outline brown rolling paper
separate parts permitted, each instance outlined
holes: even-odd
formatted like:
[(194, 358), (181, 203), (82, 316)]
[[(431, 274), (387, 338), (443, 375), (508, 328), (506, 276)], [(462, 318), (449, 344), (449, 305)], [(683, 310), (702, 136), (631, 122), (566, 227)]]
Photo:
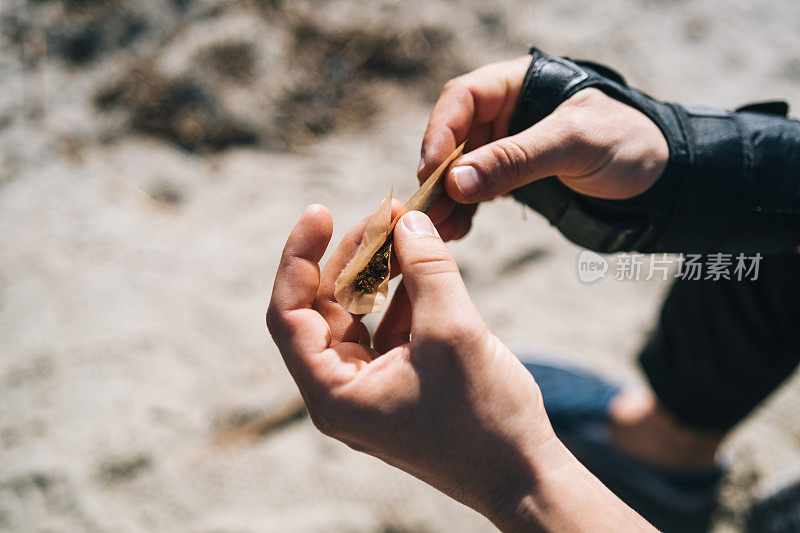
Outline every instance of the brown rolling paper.
[(451, 163), (462, 153), (465, 143), (461, 143), (420, 187), (405, 204), (402, 211), (392, 220), (391, 215), (392, 193), (382, 202), (379, 208), (369, 220), (360, 244), (353, 259), (348, 263), (336, 280), (334, 294), (338, 303), (352, 314), (366, 314), (380, 311), (386, 299), (390, 274), (390, 263), (392, 248), (392, 232), (399, 218), (405, 213), (412, 210), (427, 211), (436, 201), (444, 190), (442, 179)]

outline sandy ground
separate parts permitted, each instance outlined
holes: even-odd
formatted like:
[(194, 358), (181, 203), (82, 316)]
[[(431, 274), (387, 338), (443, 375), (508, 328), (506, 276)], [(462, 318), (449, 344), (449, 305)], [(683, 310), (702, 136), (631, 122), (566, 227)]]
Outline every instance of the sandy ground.
[[(369, 532), (493, 530), (487, 521), (407, 475), (318, 434), (297, 406), (298, 394), (265, 330), (263, 316), (282, 242), (305, 205), (324, 202), (335, 216), (336, 239), (379, 202), (392, 184), (401, 199), (413, 192), (420, 139), (438, 88), (448, 77), (493, 60), (520, 55), (529, 41), (555, 53), (604, 61), (625, 73), (630, 82), (668, 100), (729, 106), (765, 98), (783, 98), (800, 107), (800, 4), (793, 1), (664, 0), (444, 2), (276, 1), (191, 0), (126, 2), (110, 0), (8, 0), (0, 11), (0, 530), (15, 531)], [(561, 346), (562, 357), (622, 381), (640, 380), (633, 361), (659, 307), (666, 284), (660, 281), (580, 283), (575, 271), (578, 251), (536, 215), (505, 199), (482, 206), (469, 237), (452, 245), (471, 293), (490, 327), (512, 347)], [(717, 523), (720, 530), (735, 529), (752, 497), (800, 474), (800, 381), (795, 377), (728, 440), (725, 450), (733, 465)]]

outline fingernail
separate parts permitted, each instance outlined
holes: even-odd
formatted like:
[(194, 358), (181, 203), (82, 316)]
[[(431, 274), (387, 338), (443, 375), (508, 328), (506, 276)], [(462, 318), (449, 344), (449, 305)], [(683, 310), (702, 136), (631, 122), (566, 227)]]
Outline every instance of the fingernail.
[(460, 192), (467, 198), (471, 198), (475, 196), (480, 192), (481, 184), (478, 174), (475, 168), (468, 165), (455, 167), (451, 171), (456, 183), (456, 185)]
[(425, 164), (424, 154), (420, 158), (417, 173), (418, 173), (424, 168)]
[(421, 236), (436, 236), (437, 234), (435, 229), (431, 221), (424, 213), (417, 211), (411, 211), (402, 217), (401, 222), (412, 235)]

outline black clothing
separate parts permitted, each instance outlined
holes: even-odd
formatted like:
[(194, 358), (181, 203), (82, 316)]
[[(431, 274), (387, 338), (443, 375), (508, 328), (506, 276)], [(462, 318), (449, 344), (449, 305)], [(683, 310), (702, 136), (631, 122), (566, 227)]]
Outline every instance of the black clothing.
[(787, 104), (771, 103), (749, 106), (736, 111), (692, 108), (660, 102), (626, 85), (620, 75), (602, 65), (553, 57), (532, 48), (532, 59), (508, 133), (516, 134), (547, 116), (562, 102), (583, 88), (594, 87), (644, 113), (660, 128), (670, 147), (669, 163), (662, 177), (650, 190), (632, 199), (617, 201), (590, 198), (570, 190), (554, 176), (513, 190), (513, 197), (540, 212), (572, 242), (602, 252), (760, 252), (764, 255), (757, 280), (677, 280), (666, 300), (658, 328), (639, 358), (653, 389), (663, 404), (685, 423), (709, 430), (727, 430), (739, 421), (788, 376), (800, 361), (800, 257), (794, 252), (800, 243), (800, 122), (785, 118)]
[(633, 250), (644, 252), (746, 252), (779, 253), (800, 246), (800, 122), (785, 118), (786, 104), (777, 102), (751, 105), (734, 112), (708, 108), (687, 107), (658, 101), (627, 85), (619, 74), (601, 65), (550, 56), (534, 48), (530, 51), (533, 56), (510, 127), (510, 135), (524, 130), (552, 112), (560, 103), (582, 89), (594, 87), (644, 113), (660, 128), (668, 143), (670, 152), (668, 165), (662, 177), (649, 191), (628, 200), (615, 201), (590, 198), (574, 192), (553, 177), (523, 186), (512, 192), (515, 198), (540, 212), (568, 238), (580, 245), (602, 252)]
[(790, 375), (800, 361), (800, 255), (792, 253), (765, 257), (761, 261), (757, 280), (677, 280), (673, 285), (663, 307), (658, 327), (640, 355), (640, 363), (653, 389), (663, 404), (685, 424), (709, 430), (727, 430), (744, 418), (748, 413)]

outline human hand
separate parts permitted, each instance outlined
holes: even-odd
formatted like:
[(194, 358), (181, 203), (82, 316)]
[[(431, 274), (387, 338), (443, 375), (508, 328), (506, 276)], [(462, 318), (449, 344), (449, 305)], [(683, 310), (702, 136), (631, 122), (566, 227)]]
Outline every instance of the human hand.
[[(453, 258), (427, 216), (416, 211), (405, 214), (394, 229), (394, 247), (403, 280), (375, 334), (373, 343), (360, 318), (345, 311), (334, 299), (334, 281), (358, 247), (367, 219), (348, 233), (321, 272), (318, 265), (332, 235), (332, 215), (320, 204), (308, 207), (288, 239), (281, 260), (267, 314), (267, 325), (306, 403), (313, 423), (325, 434), (398, 467), (487, 516), (501, 529), (518, 531), (545, 530), (563, 531), (599, 529), (650, 530), (649, 526), (578, 463), (555, 436), (545, 412), (537, 385), (526, 369), (486, 327), (470, 299)], [(393, 205), (394, 215), (402, 207)]]
[(444, 238), (460, 238), (469, 231), (476, 204), (545, 177), (556, 176), (567, 186), (578, 193), (604, 199), (625, 199), (639, 195), (654, 185), (665, 169), (669, 155), (668, 145), (660, 129), (641, 112), (606, 95), (598, 89), (583, 89), (562, 103), (553, 113), (521, 133), (507, 137), (510, 121), (518, 100), (526, 72), (531, 59), (530, 55), (511, 60), (487, 65), (447, 83), (432, 113), (422, 146), (423, 157), (418, 175), (422, 182), (461, 141), (468, 139), (467, 153), (455, 161), (444, 181), (448, 198), (441, 201), (429, 212)]
[(486, 327), (470, 299), (453, 258), (425, 214), (413, 211), (403, 216), (394, 230), (394, 245), (403, 281), (377, 330), (372, 349), (368, 332), (358, 317), (347, 313), (333, 297), (334, 281), (357, 248), (366, 220), (345, 237), (320, 274), (318, 262), (324, 253), (332, 233), (332, 218), (324, 207), (310, 205), (291, 234), (284, 249), (267, 316), (268, 327), (307, 404), (313, 422), (324, 433), (409, 472), (456, 499), (495, 519), (509, 500), (528, 492), (534, 483), (530, 456), (548, 455), (557, 442), (543, 408), (538, 388), (529, 372)]

